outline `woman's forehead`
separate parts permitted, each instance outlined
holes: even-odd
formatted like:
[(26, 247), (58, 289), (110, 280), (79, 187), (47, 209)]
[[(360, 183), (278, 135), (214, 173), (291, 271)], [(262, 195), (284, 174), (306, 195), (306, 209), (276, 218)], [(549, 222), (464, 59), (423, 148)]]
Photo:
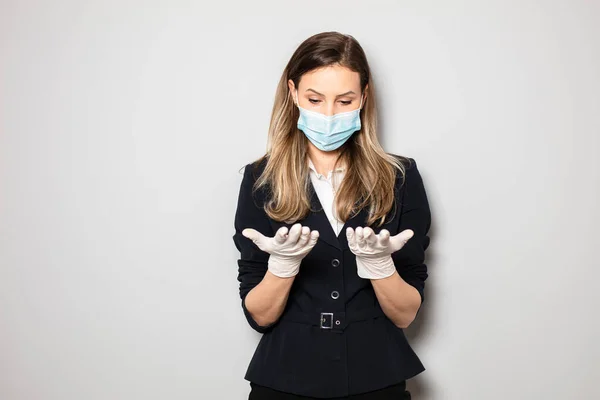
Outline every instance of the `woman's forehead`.
[(360, 74), (347, 68), (335, 65), (321, 68), (303, 74), (298, 86), (300, 91), (305, 92), (308, 88), (326, 95), (336, 95), (350, 91), (357, 93), (360, 91)]

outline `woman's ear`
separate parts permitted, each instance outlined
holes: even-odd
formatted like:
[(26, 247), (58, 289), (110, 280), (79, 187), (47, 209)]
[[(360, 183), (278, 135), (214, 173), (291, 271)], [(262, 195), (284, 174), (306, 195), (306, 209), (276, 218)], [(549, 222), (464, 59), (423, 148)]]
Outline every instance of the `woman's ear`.
[(290, 95), (294, 103), (296, 103), (295, 95), (294, 93), (296, 89), (294, 83), (290, 78), (288, 81), (288, 86)]
[(368, 84), (366, 84), (364, 89), (363, 92), (364, 93), (363, 104), (364, 104), (368, 95)]

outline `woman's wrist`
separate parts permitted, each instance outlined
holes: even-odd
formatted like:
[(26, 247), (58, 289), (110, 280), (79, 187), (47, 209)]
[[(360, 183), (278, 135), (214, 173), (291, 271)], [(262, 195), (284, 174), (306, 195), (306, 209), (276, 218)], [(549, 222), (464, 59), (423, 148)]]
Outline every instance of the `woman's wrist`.
[(358, 276), (364, 279), (383, 279), (392, 275), (396, 270), (392, 257), (388, 255), (380, 257), (365, 257), (357, 255), (356, 258), (357, 270)]
[(293, 258), (286, 258), (271, 254), (268, 260), (268, 269), (271, 274), (280, 278), (288, 278), (293, 277), (298, 274), (301, 261)]

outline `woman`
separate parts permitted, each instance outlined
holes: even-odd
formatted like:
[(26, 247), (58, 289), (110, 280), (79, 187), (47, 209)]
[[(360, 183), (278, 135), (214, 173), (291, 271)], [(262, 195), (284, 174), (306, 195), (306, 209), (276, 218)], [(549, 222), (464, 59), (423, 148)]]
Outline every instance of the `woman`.
[(286, 66), (278, 86), (270, 125), (268, 151), (262, 158), (246, 166), (240, 189), (235, 220), (234, 242), (241, 255), (238, 261), (238, 275), (243, 312), (251, 327), (263, 334), (245, 375), (251, 386), (249, 400), (322, 398), (355, 399), (410, 399), (405, 380), (423, 371), (424, 367), (407, 342), (403, 331), (415, 318), (423, 300), (423, 287), (428, 274), (423, 255), (429, 244), (430, 210), (422, 180), (414, 159), (385, 153), (377, 139), (375, 94), (369, 67), (363, 49), (353, 37), (335, 32), (327, 32), (311, 36), (299, 46)]

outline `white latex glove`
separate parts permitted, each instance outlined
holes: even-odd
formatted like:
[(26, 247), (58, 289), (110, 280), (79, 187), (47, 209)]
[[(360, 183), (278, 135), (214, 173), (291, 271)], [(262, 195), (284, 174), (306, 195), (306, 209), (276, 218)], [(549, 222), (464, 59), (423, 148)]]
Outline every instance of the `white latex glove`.
[(295, 276), (299, 271), (301, 261), (310, 251), (316, 245), (319, 234), (317, 230), (312, 230), (307, 226), (302, 226), (299, 222), (290, 228), (288, 234), (288, 228), (284, 226), (278, 229), (273, 237), (267, 237), (252, 228), (247, 228), (242, 231), (242, 235), (250, 239), (262, 250), (270, 254), (268, 262), (268, 270), (274, 275), (284, 278)]
[(357, 227), (355, 231), (352, 227), (348, 227), (346, 231), (347, 238), (350, 250), (356, 255), (356, 259), (358, 276), (365, 279), (380, 279), (388, 277), (392, 275), (396, 269), (391, 254), (401, 249), (405, 244), (414, 234), (413, 230), (407, 229), (390, 238), (389, 230), (383, 229), (377, 234), (369, 227)]

